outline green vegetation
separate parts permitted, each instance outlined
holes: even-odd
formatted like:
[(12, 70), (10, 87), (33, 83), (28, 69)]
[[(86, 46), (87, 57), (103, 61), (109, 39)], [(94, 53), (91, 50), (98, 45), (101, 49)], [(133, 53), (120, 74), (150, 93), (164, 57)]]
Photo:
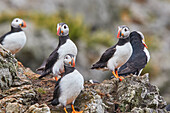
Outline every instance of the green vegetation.
[(42, 94), (46, 94), (46, 93), (45, 89), (41, 88), (37, 88), (36, 91)]

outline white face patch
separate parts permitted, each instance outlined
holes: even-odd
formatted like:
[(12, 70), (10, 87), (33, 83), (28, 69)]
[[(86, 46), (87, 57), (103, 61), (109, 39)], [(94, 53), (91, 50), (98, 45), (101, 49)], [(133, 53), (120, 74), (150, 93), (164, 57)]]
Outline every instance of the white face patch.
[(65, 24), (61, 27), (61, 31), (63, 31), (62, 35), (65, 36), (67, 36), (69, 33), (69, 28), (67, 24)]
[(128, 37), (130, 33), (130, 29), (128, 27), (124, 27), (121, 31), (123, 35), (123, 37)]
[(20, 28), (23, 21), (21, 20), (23, 19), (17, 18), (16, 18), (12, 21), (11, 26), (15, 28)]
[(60, 26), (61, 28), (60, 27), (61, 34), (59, 35), (63, 36), (67, 36), (69, 33), (69, 28), (67, 24), (65, 24), (61, 26), (59, 25), (61, 24), (57, 24), (57, 30), (58, 32)]

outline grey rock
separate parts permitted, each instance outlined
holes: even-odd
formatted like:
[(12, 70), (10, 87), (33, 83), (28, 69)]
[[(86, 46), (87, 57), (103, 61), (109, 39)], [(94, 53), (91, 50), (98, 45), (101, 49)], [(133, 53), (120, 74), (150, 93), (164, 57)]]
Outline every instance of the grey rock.
[(13, 84), (13, 80), (14, 82), (13, 78), (16, 78), (16, 70), (17, 62), (16, 64), (17, 60), (12, 56), (12, 54), (7, 51), (7, 50), (2, 47), (2, 45), (0, 45), (0, 89), (9, 89)]
[(149, 83), (149, 80), (148, 75), (144, 75), (140, 77), (139, 77), (132, 75), (132, 77), (127, 77), (127, 79), (126, 79), (118, 85), (118, 94), (119, 100), (121, 104), (122, 110), (125, 111), (129, 111), (134, 107), (139, 107), (139, 106), (143, 108), (144, 107), (155, 109), (160, 109), (165, 108), (166, 104), (166, 103), (162, 96), (159, 95), (159, 91), (158, 87), (153, 85)]
[(146, 74), (142, 76), (131, 75), (127, 76), (122, 82), (119, 82), (119, 80), (114, 78), (110, 80), (106, 80), (99, 84), (93, 83), (95, 84), (92, 84), (88, 82), (86, 82), (84, 91), (82, 91), (82, 92), (76, 100), (75, 105), (86, 113), (102, 113), (121, 112), (125, 112), (142, 113), (146, 113), (144, 112), (151, 113), (158, 112), (167, 113), (166, 108), (165, 110), (166, 105), (166, 101), (164, 100), (162, 96), (160, 96), (158, 87), (153, 85), (149, 83), (149, 76), (150, 75)]
[(132, 113), (167, 113), (169, 112), (164, 109), (159, 109), (145, 108), (138, 108), (136, 107), (132, 109), (131, 112)]
[(24, 111), (23, 106), (21, 104), (17, 103), (9, 103), (6, 107), (6, 113), (23, 113)]
[(29, 109), (25, 112), (28, 113), (51, 113), (50, 109), (46, 104), (42, 104), (40, 105), (37, 103), (29, 107)]
[(17, 61), (12, 55), (11, 53), (10, 53), (6, 50), (0, 45), (0, 84), (0, 111), (8, 113), (23, 113), (27, 108), (29, 106), (33, 104), (38, 100), (38, 96), (35, 90), (33, 89), (31, 81), (25, 76), (24, 72), (24, 68), (18, 66)]

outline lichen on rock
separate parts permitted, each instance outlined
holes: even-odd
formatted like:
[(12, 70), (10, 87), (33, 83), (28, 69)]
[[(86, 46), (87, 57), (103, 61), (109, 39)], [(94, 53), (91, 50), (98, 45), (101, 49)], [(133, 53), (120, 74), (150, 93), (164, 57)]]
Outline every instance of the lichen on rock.
[(13, 57), (11, 53), (10, 53), (0, 45), (0, 89), (9, 89), (13, 84), (13, 80), (15, 79), (12, 79), (17, 77), (16, 74), (17, 60)]

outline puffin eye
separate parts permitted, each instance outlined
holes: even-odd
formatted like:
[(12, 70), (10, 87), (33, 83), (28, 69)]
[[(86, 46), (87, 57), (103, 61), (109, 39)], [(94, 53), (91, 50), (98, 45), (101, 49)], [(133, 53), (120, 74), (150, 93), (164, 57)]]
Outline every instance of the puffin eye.
[(64, 30), (65, 29), (68, 27), (64, 26)]
[(126, 27), (125, 29), (125, 33), (127, 31)]
[(18, 22), (18, 20), (15, 21)]

